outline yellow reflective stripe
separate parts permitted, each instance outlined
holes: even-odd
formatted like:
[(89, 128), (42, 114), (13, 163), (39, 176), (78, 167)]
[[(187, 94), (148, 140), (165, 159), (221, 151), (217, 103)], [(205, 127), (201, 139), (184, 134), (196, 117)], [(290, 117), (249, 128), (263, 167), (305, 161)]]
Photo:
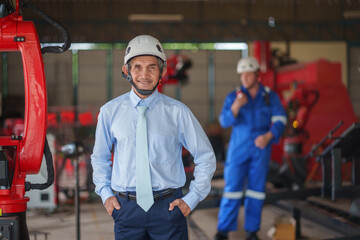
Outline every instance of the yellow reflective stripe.
[(267, 195), (263, 192), (259, 192), (251, 190), (246, 190), (245, 196), (246, 195), (248, 197), (249, 197), (260, 200), (264, 200), (266, 196)]
[(233, 199), (241, 199), (243, 195), (242, 191), (238, 192), (224, 192), (223, 195), (224, 198)]
[(0, 207), (0, 218), (2, 215), (2, 209)]

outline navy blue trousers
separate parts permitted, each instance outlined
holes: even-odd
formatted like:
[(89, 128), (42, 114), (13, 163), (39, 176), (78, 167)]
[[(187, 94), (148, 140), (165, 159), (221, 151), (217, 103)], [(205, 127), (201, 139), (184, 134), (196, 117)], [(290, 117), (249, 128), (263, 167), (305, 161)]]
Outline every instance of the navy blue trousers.
[(181, 198), (183, 195), (181, 189), (178, 189), (173, 196), (155, 201), (151, 208), (146, 213), (142, 208), (138, 206), (135, 200), (132, 200), (118, 196), (116, 196), (121, 206), (120, 210), (114, 209), (112, 215), (114, 222), (114, 226), (115, 240), (188, 240), (188, 235), (187, 222), (180, 209), (176, 207), (171, 211), (168, 210), (170, 203), (176, 199)]

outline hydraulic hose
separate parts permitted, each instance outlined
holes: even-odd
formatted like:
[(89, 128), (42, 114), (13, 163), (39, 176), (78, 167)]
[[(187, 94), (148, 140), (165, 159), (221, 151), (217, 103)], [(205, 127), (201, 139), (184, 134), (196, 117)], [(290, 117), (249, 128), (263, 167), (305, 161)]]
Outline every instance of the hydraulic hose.
[(23, 2), (21, 7), (24, 7), (28, 8), (37, 14), (50, 24), (61, 32), (64, 38), (64, 43), (62, 47), (56, 46), (50, 46), (44, 47), (40, 50), (42, 54), (49, 53), (62, 53), (69, 49), (71, 44), (71, 39), (69, 34), (65, 28), (64, 26), (63, 26), (54, 19), (46, 14), (42, 11), (36, 7), (28, 3)]
[(47, 177), (47, 182), (45, 183), (40, 184), (36, 183), (25, 182), (25, 191), (28, 191), (34, 189), (42, 190), (47, 188), (51, 186), (53, 184), (54, 180), (54, 173), (53, 160), (51, 152), (46, 138), (45, 136), (44, 153), (47, 167), (48, 179)]

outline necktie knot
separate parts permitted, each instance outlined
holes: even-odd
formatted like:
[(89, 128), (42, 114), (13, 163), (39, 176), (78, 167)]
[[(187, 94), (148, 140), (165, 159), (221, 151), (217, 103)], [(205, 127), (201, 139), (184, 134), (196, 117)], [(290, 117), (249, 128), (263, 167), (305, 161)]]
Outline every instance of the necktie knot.
[(140, 115), (145, 115), (146, 109), (147, 111), (147, 106), (137, 106), (138, 112), (139, 110)]

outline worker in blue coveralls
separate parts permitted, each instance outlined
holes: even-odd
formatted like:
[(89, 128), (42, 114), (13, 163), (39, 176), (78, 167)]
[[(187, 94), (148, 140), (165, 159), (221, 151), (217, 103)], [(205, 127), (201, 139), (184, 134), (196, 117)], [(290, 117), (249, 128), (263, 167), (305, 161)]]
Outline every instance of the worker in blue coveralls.
[(224, 128), (232, 127), (232, 132), (229, 144), (224, 174), (225, 184), (224, 192), (222, 198), (218, 218), (218, 231), (214, 240), (223, 240), (228, 239), (228, 232), (237, 230), (237, 222), (239, 209), (244, 199), (244, 208), (245, 220), (244, 227), (246, 231), (247, 240), (258, 240), (257, 232), (260, 227), (262, 209), (265, 198), (265, 187), (271, 152), (271, 143), (277, 142), (281, 136), (285, 127), (287, 119), (284, 109), (277, 94), (268, 88), (263, 86), (259, 81), (259, 63), (255, 58), (250, 57), (240, 59), (237, 65), (237, 73), (239, 73), (242, 86), (240, 90), (229, 93), (225, 100), (219, 119), (220, 124)]

